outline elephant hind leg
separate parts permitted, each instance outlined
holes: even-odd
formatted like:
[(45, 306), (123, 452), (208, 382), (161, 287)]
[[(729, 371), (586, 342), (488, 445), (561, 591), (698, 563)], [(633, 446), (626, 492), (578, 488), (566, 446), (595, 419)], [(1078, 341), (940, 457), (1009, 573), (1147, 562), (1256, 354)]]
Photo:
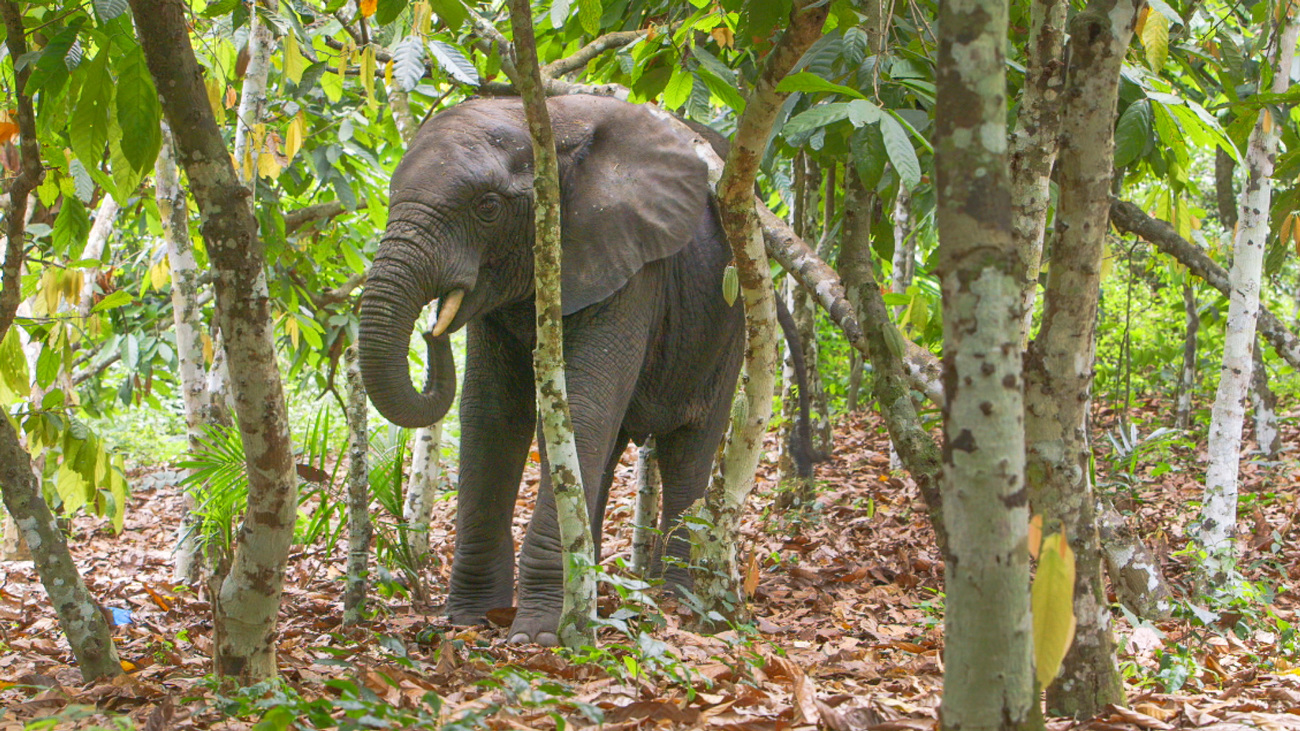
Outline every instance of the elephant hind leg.
[(683, 427), (664, 435), (656, 435), (656, 447), (662, 482), (663, 507), (660, 522), (660, 529), (666, 537), (663, 553), (664, 575), (667, 584), (675, 590), (692, 587), (687, 567), (690, 555), (690, 533), (681, 523), (682, 516), (704, 493), (710, 478), (716, 453), (726, 426), (726, 411), (724, 410), (703, 427)]

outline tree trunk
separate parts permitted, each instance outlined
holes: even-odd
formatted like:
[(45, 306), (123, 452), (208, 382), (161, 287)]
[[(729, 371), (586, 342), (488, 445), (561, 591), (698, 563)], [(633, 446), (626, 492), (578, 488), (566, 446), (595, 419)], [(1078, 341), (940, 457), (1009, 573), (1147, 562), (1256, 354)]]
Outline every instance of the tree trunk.
[(561, 206), (557, 153), (537, 56), (529, 0), (510, 0), (510, 11), (519, 86), (532, 139), (534, 160), (536, 335), (534, 364), (540, 420), (555, 501), (563, 555), (564, 599), (558, 630), (560, 642), (570, 649), (595, 644), (596, 592), (594, 546), (586, 498), (574, 437), (565, 377), (561, 299)]
[[(207, 426), (211, 424), (211, 401), (205, 377), (202, 325), (198, 293), (199, 277), (190, 236), (186, 195), (180, 184), (170, 129), (164, 126), (163, 143), (155, 165), (155, 190), (164, 236), (167, 242), (178, 365), (189, 454), (197, 454)], [(187, 490), (184, 496), (185, 512), (178, 530), (174, 553), (173, 580), (195, 584), (200, 578), (202, 545), (199, 530), (200, 519), (194, 512), (195, 503), (192, 493)]]
[(1061, 673), (1047, 688), (1049, 713), (1089, 719), (1111, 703), (1123, 704), (1124, 694), (1116, 663), (1102, 573), (1095, 498), (1090, 473), (1092, 454), (1087, 426), (1093, 377), (1098, 306), (1113, 164), (1114, 122), (1120, 71), (1141, 3), (1130, 0), (1094, 0), (1071, 23), (1070, 60), (1062, 103), (1062, 128), (1059, 167), (1060, 201), (1057, 212), (1060, 234), (1054, 246), (1041, 327), (1028, 352), (1025, 364), (1025, 425), (1028, 485), (1032, 509), (1043, 516), (1043, 534), (1062, 532), (1075, 555), (1074, 613), (1077, 624), (1074, 639), (1065, 657)]
[(217, 309), (225, 342), (249, 478), (248, 504), (229, 572), (213, 605), (219, 637), (215, 647), (215, 673), (248, 684), (275, 676), (276, 620), (288, 551), (292, 538), (297, 500), (297, 480), (286, 409), (274, 345), (263, 249), (247, 191), (237, 176), (214, 117), (188, 37), (187, 6), (178, 0), (155, 2), (132, 0), (131, 6), (147, 62), (162, 97), (164, 112), (204, 222), (203, 233), (215, 273)]
[(707, 531), (695, 531), (690, 560), (695, 591), (702, 604), (701, 624), (713, 624), (707, 618), (713, 611), (726, 618), (740, 618), (747, 612), (735, 599), (741, 596), (736, 550), (741, 512), (753, 485), (764, 433), (772, 411), (777, 332), (774, 292), (755, 208), (754, 183), (769, 133), (787, 93), (775, 90), (777, 85), (820, 34), (829, 10), (826, 3), (795, 0), (790, 15), (790, 24), (766, 59), (741, 115), (723, 170), (710, 165), (710, 181), (716, 181), (720, 218), (733, 254), (746, 316), (746, 340), (743, 375), (720, 469), (715, 471), (696, 515), (713, 528)]
[(644, 577), (650, 575), (654, 561), (660, 554), (657, 526), (661, 488), (661, 482), (653, 438), (639, 448), (636, 475), (637, 494), (634, 511), (631, 564), (634, 573)]
[(912, 282), (915, 274), (916, 241), (911, 214), (912, 197), (909, 191), (900, 186), (895, 202), (893, 219), (894, 237), (894, 248), (891, 271), (891, 292), (899, 294), (905, 293)]
[[(1155, 245), (1161, 252), (1172, 256), (1227, 298), (1232, 290), (1228, 272), (1212, 260), (1206, 252), (1195, 244), (1184, 239), (1166, 222), (1147, 216), (1140, 208), (1126, 201), (1112, 200), (1110, 214), (1112, 223), (1122, 232), (1136, 234)], [(1261, 335), (1268, 340), (1278, 355), (1294, 368), (1300, 369), (1300, 337), (1290, 331), (1280, 319), (1261, 305), (1258, 310), (1257, 326)]]
[[(1221, 376), (1212, 413), (1207, 451), (1209, 459), (1200, 523), (1195, 530), (1195, 538), (1208, 555), (1204, 577), (1211, 586), (1222, 587), (1229, 579), (1235, 564), (1233, 541), (1236, 525), (1237, 483), (1245, 399), (1253, 367), (1252, 352), (1256, 339), (1256, 326), (1264, 254), (1268, 235), (1273, 172), (1280, 130), (1267, 107), (1261, 110), (1246, 149), (1247, 180), (1239, 198), (1239, 227), (1235, 238)], [(1290, 22), (1288, 15), (1282, 12), (1270, 56), (1274, 69), (1272, 92), (1281, 94), (1287, 91), (1300, 24)]]
[(372, 532), (369, 508), (369, 479), (368, 464), (369, 436), (367, 420), (368, 414), (365, 391), (358, 362), (355, 343), (344, 351), (347, 394), (346, 398), (348, 434), (348, 523), (349, 543), (348, 547), (343, 621), (343, 625), (355, 625), (361, 622), (364, 613)]
[(1011, 134), (1012, 229), (1023, 272), (1023, 302), (1022, 343), (1028, 343), (1037, 293), (1053, 165), (1059, 150), (1061, 121), (1061, 92), (1064, 84), (1065, 66), (1063, 59), (1065, 39), (1064, 28), (1068, 6), (1066, 0), (1033, 0), (1030, 10), (1030, 29), (1027, 50), (1026, 79), (1020, 99), (1015, 131)]
[(1096, 506), (1099, 535), (1107, 572), (1118, 601), (1139, 617), (1152, 621), (1167, 620), (1172, 610), (1171, 591), (1156, 558), (1134, 532), (1120, 513), (1102, 497)]
[[(115, 220), (120, 207), (117, 201), (110, 195), (105, 195), (97, 211), (80, 259), (101, 259)], [(83, 322), (89, 318), (96, 293), (96, 281), (100, 271), (99, 267), (88, 267), (83, 274), (83, 282), (78, 311), (79, 316)]]
[(264, 4), (272, 13), (276, 8), (277, 0), (254, 0), (249, 17), (249, 31), (247, 41), (248, 59), (235, 123), (234, 152), (233, 156), (240, 181), (251, 188), (256, 180), (257, 163), (264, 144), (264, 136), (255, 134), (263, 118), (267, 103), (267, 88), (272, 55), (275, 45), (275, 37), (267, 22), (258, 11), (258, 4)]
[(1185, 315), (1185, 330), (1182, 367), (1180, 371), (1175, 411), (1175, 424), (1176, 428), (1185, 430), (1189, 428), (1193, 397), (1197, 379), (1197, 362), (1198, 334), (1200, 322), (1195, 287), (1188, 276), (1183, 284), (1183, 299)]
[[(86, 682), (123, 673), (105, 616), (90, 594), (73, 561), (65, 538), (44, 499), (29, 457), (6, 410), (0, 409), (0, 493), (5, 507), (30, 550), (37, 571)], [(4, 340), (12, 325), (19, 302), (29, 195), (43, 177), (35, 117), (30, 97), (23, 93), (30, 74), (30, 65), (14, 71), (17, 125), (19, 130), (19, 169), (8, 186), (9, 202), (5, 211), (5, 256), (0, 283), (0, 341)], [(22, 13), (16, 1), (5, 0), (0, 6), (6, 31), (6, 42), (10, 58), (17, 60), (27, 53)]]
[(1005, 0), (950, 0), (939, 5), (935, 165), (944, 333), (944, 388), (943, 519), (948, 531), (950, 554), (946, 563), (945, 666), (940, 725), (947, 730), (1023, 729), (1035, 726), (1036, 710), (1029, 597), (1028, 516), (1024, 468), (1024, 439), (1020, 341), (1022, 289), (1010, 218), (1012, 202), (1006, 151), (1005, 58), (1007, 11)]
[(1277, 458), (1282, 446), (1277, 411), (1277, 397), (1270, 387), (1267, 370), (1261, 354), (1262, 343), (1257, 342), (1253, 351), (1252, 381), (1250, 388), (1255, 436), (1258, 447), (1262, 455), (1270, 461)]

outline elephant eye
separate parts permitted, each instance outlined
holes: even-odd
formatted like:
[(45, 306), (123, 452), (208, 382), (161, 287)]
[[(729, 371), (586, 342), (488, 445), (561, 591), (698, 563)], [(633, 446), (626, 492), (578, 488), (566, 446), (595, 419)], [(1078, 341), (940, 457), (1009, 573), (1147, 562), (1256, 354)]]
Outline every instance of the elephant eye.
[(493, 222), (500, 216), (503, 206), (503, 201), (499, 195), (492, 193), (488, 193), (481, 197), (476, 205), (476, 214), (482, 220), (489, 223)]

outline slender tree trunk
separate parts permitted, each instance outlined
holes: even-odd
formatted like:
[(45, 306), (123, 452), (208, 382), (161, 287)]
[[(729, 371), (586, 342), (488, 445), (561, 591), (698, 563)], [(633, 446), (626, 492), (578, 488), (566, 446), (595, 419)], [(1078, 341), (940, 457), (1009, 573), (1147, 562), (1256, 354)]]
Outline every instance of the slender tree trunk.
[(254, 133), (262, 121), (267, 103), (267, 87), (275, 43), (274, 33), (259, 11), (259, 4), (265, 5), (267, 11), (274, 11), (278, 0), (254, 0), (249, 17), (249, 32), (247, 42), (249, 58), (243, 81), (235, 128), (234, 152), (237, 174), (241, 182), (251, 188), (256, 178), (257, 163), (265, 137)]
[(710, 180), (716, 180), (720, 218), (733, 254), (746, 316), (746, 340), (743, 375), (720, 470), (715, 471), (696, 515), (714, 528), (708, 531), (695, 531), (690, 561), (695, 590), (705, 612), (700, 622), (711, 625), (710, 612), (735, 619), (746, 612), (734, 599), (741, 596), (736, 550), (741, 512), (753, 485), (762, 441), (772, 411), (777, 333), (774, 293), (755, 207), (753, 189), (759, 165), (771, 128), (787, 93), (776, 91), (776, 86), (820, 34), (829, 10), (827, 3), (794, 0), (788, 28), (767, 57), (749, 97), (722, 171), (710, 165)]
[(536, 335), (534, 363), (540, 419), (555, 500), (563, 554), (564, 598), (558, 633), (562, 645), (573, 648), (595, 644), (596, 590), (594, 568), (594, 545), (568, 400), (564, 366), (561, 297), (561, 230), (558, 161), (533, 32), (530, 1), (510, 0), (510, 11), (519, 86), (533, 143), (534, 160)]
[(1197, 380), (1197, 366), (1198, 335), (1200, 320), (1195, 287), (1188, 276), (1183, 286), (1183, 300), (1185, 316), (1185, 331), (1182, 366), (1179, 379), (1175, 411), (1175, 424), (1176, 428), (1185, 430), (1189, 428), (1192, 408), (1192, 400)]
[[(1229, 296), (1232, 289), (1228, 272), (1212, 260), (1206, 252), (1195, 244), (1184, 239), (1166, 222), (1147, 216), (1140, 208), (1126, 201), (1112, 200), (1110, 213), (1112, 222), (1122, 232), (1136, 234), (1155, 245), (1161, 252), (1174, 257), (1194, 274), (1225, 296)], [(1294, 368), (1300, 369), (1300, 336), (1290, 331), (1280, 318), (1261, 305), (1258, 310), (1257, 326), (1261, 335), (1272, 345), (1276, 353)]]
[[(198, 271), (190, 236), (186, 195), (180, 184), (171, 132), (164, 127), (163, 144), (155, 165), (155, 191), (171, 268), (171, 290), (182, 401), (185, 415), (188, 450), (191, 455), (198, 454), (206, 427), (212, 424), (211, 403), (204, 367), (203, 333), (199, 301)], [(173, 576), (175, 580), (194, 583), (199, 580), (202, 546), (199, 531), (200, 518), (194, 513), (194, 495), (187, 490), (184, 497), (185, 513), (179, 526), (174, 553)]]
[[(850, 163), (845, 170), (844, 214), (840, 232), (841, 241), (837, 264), (845, 295), (856, 313), (863, 313), (863, 306), (858, 289), (862, 282), (862, 273), (870, 274), (872, 270), (870, 235), (873, 214), (876, 204), (876, 198), (873, 192), (863, 190)], [(861, 352), (855, 347), (850, 353), (850, 370), (846, 407), (851, 414), (860, 408), (859, 397), (863, 376), (865, 362)]]
[[(1213, 586), (1223, 587), (1234, 568), (1234, 537), (1236, 525), (1237, 483), (1245, 399), (1251, 376), (1263, 259), (1268, 234), (1273, 172), (1280, 129), (1267, 107), (1258, 113), (1259, 118), (1249, 139), (1246, 152), (1247, 180), (1240, 196), (1240, 225), (1235, 238), (1221, 376), (1213, 409), (1207, 450), (1209, 459), (1200, 524), (1195, 528), (1196, 540), (1208, 555), (1204, 578)], [(1282, 12), (1270, 58), (1275, 69), (1271, 91), (1279, 95), (1287, 91), (1300, 24), (1290, 22), (1289, 14)]]
[(1277, 397), (1270, 387), (1267, 370), (1261, 354), (1262, 343), (1256, 342), (1253, 352), (1252, 382), (1250, 388), (1255, 436), (1258, 447), (1264, 457), (1271, 460), (1277, 458), (1282, 446), (1277, 413)]
[(1023, 344), (1029, 340), (1042, 256), (1047, 212), (1050, 202), (1050, 184), (1053, 165), (1059, 150), (1061, 122), (1061, 96), (1065, 74), (1063, 58), (1065, 41), (1064, 29), (1068, 4), (1065, 0), (1033, 0), (1030, 9), (1030, 29), (1027, 50), (1026, 78), (1020, 100), (1015, 130), (1011, 135), (1012, 227), (1023, 273)]
[(636, 469), (636, 483), (637, 489), (634, 513), (631, 562), (633, 572), (641, 576), (648, 576), (654, 561), (660, 554), (657, 526), (658, 520), (661, 483), (654, 443), (652, 439), (638, 449), (638, 459)]
[(347, 392), (348, 456), (348, 522), (349, 536), (343, 621), (343, 625), (356, 625), (362, 621), (365, 607), (372, 528), (369, 509), (369, 473), (368, 469), (369, 433), (367, 421), (368, 414), (365, 389), (362, 381), (355, 343), (344, 351)]
[[(797, 474), (796, 461), (791, 452), (792, 438), (798, 419), (800, 397), (807, 397), (807, 377), (801, 385), (795, 377), (795, 362), (790, 343), (786, 343), (786, 349), (782, 361), (781, 424), (778, 431), (777, 481), (782, 490), (777, 497), (778, 508), (785, 509), (796, 503), (803, 504), (810, 496), (812, 480), (804, 480)], [(808, 236), (809, 170), (806, 151), (799, 149), (792, 163), (792, 226), (796, 235), (806, 240)], [(788, 312), (795, 313), (798, 284), (788, 273), (784, 282), (777, 287), (775, 295), (784, 300)], [(797, 390), (801, 388), (806, 390), (801, 395)]]
[(941, 728), (950, 730), (1021, 729), (1037, 726), (1029, 597), (1028, 516), (1024, 466), (1024, 426), (1020, 342), (1022, 287), (1010, 216), (1012, 202), (1006, 150), (1005, 60), (1007, 5), (1003, 0), (952, 0), (939, 5), (935, 164), (944, 332), (944, 390), (943, 517), (948, 530), (950, 555), (946, 563), (945, 664)]
[[(97, 211), (82, 254), (81, 259), (101, 259), (115, 220), (120, 207), (117, 201), (110, 195), (105, 195)], [(89, 318), (96, 292), (96, 281), (100, 271), (99, 267), (89, 267), (84, 272), (82, 289), (78, 309), (78, 313), (83, 322)]]
[(1123, 703), (1124, 696), (1116, 662), (1103, 583), (1095, 498), (1090, 474), (1091, 450), (1088, 429), (1102, 263), (1109, 211), (1109, 190), (1112, 178), (1116, 100), (1123, 57), (1131, 39), (1141, 0), (1095, 0), (1072, 20), (1068, 71), (1062, 103), (1059, 222), (1061, 233), (1054, 247), (1040, 332), (1031, 345), (1025, 363), (1025, 424), (1028, 484), (1032, 509), (1044, 517), (1043, 534), (1063, 532), (1075, 556), (1074, 614), (1077, 623), (1074, 640), (1064, 660), (1061, 674), (1047, 689), (1049, 713), (1089, 719), (1111, 703)]
[(1129, 526), (1123, 515), (1102, 498), (1097, 504), (1098, 530), (1107, 571), (1118, 601), (1138, 616), (1153, 621), (1167, 619), (1172, 611), (1171, 591), (1156, 558)]
[(204, 221), (203, 232), (215, 273), (217, 309), (225, 341), (249, 478), (248, 505), (228, 573), (214, 607), (219, 639), (215, 648), (215, 672), (247, 684), (275, 676), (276, 619), (297, 506), (297, 480), (286, 409), (274, 345), (263, 250), (247, 189), (240, 183), (214, 117), (188, 37), (187, 6), (179, 0), (159, 2), (132, 0), (133, 15), (150, 70), (155, 78), (179, 156)]
[(895, 202), (893, 215), (894, 241), (894, 249), (891, 272), (891, 292), (900, 294), (905, 292), (912, 283), (915, 273), (916, 239), (914, 235), (911, 213), (912, 197), (910, 191), (900, 186)]
[[(104, 614), (92, 598), (74, 564), (64, 536), (45, 502), (29, 457), (6, 410), (0, 408), (0, 493), (6, 508), (30, 550), (38, 574), (86, 682), (123, 673)], [(21, 296), (21, 272), (24, 260), (24, 241), (30, 194), (44, 177), (34, 111), (30, 97), (23, 93), (30, 74), (30, 66), (14, 70), (16, 119), (19, 130), (19, 169), (8, 186), (9, 201), (5, 211), (5, 255), (0, 282), (0, 341), (4, 340), (12, 325)], [(11, 60), (20, 59), (27, 51), (21, 10), (14, 0), (4, 0), (0, 5), (7, 36), (5, 40)]]

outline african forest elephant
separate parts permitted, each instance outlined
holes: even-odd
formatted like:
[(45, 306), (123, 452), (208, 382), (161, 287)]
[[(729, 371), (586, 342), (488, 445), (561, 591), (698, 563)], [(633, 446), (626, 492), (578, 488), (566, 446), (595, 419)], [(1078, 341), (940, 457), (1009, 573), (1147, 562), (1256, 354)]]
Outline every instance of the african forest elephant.
[[(724, 303), (722, 278), (730, 258), (703, 165), (673, 126), (646, 108), (603, 97), (565, 96), (548, 100), (560, 161), (563, 208), (562, 294), (568, 393), (597, 549), (613, 470), (628, 441), (656, 437), (664, 489), (661, 526), (666, 532), (703, 492), (725, 427), (741, 361), (744, 335), (742, 306)], [(388, 225), (366, 285), (361, 309), (360, 361), (366, 387), (377, 410), (397, 425), (415, 428), (440, 420), (453, 400), (456, 379), (447, 334), (467, 325), (468, 354), (461, 401), (460, 481), (456, 544), (446, 611), (457, 624), (483, 622), (486, 610), (512, 605), (515, 565), (511, 518), (536, 422), (531, 349), (534, 345), (532, 147), (519, 99), (482, 99), (469, 101), (433, 117), (422, 127), (392, 179)], [(554, 644), (563, 589), (559, 534), (546, 468), (541, 490), (519, 558), (518, 609), (510, 640)], [(438, 320), (429, 336), (429, 382), (418, 392), (408, 376), (407, 347), (419, 311), (437, 298)], [(689, 545), (679, 536), (666, 548), (669, 555), (685, 560)], [(668, 569), (668, 582), (683, 584), (687, 575), (679, 568)]]

